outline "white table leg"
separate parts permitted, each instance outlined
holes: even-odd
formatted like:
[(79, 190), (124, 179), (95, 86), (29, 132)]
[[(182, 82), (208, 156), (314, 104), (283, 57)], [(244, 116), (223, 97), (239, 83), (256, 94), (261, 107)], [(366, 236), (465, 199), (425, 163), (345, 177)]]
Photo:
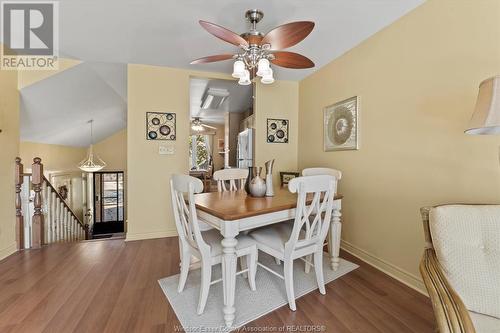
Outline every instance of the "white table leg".
[(234, 321), (236, 309), (234, 305), (235, 295), (237, 260), (236, 251), (237, 239), (235, 238), (238, 233), (238, 221), (229, 221), (229, 222), (222, 224), (221, 232), (224, 238), (221, 242), (223, 248), (222, 265), (223, 292), (224, 302), (223, 310), (225, 323), (227, 327), (231, 327)]
[(332, 215), (330, 230), (330, 238), (329, 242), (330, 244), (329, 248), (330, 252), (331, 264), (333, 270), (337, 270), (340, 262), (339, 255), (340, 250), (341, 230), (341, 200), (335, 200)]

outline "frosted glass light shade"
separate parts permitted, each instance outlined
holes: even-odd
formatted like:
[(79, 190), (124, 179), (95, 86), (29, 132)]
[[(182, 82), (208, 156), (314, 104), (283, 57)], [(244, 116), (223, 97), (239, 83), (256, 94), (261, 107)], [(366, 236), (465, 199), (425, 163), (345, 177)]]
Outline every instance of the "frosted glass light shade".
[(88, 154), (86, 158), (82, 161), (80, 162), (78, 166), (82, 171), (90, 173), (99, 171), (105, 167), (106, 163), (101, 159), (100, 159), (98, 155), (94, 155), (93, 150), (93, 148), (92, 144), (89, 148)]
[(245, 74), (241, 77), (238, 83), (241, 85), (250, 85), (251, 83), (250, 78), (250, 74), (248, 70), (245, 70)]
[(244, 76), (245, 74), (245, 65), (243, 61), (239, 60), (238, 60), (234, 62), (233, 66), (233, 70), (232, 77), (236, 78), (240, 78)]
[(274, 81), (273, 74), (273, 70), (271, 69), (269, 69), (269, 73), (262, 77), (261, 82), (264, 84), (272, 84)]
[(258, 70), (256, 74), (258, 76), (263, 77), (269, 74), (271, 70), (269, 60), (264, 58), (262, 59), (260, 59), (258, 63)]
[(468, 128), (465, 132), (467, 134), (479, 135), (500, 134), (500, 76), (495, 76), (481, 82), (474, 112), (470, 121)]

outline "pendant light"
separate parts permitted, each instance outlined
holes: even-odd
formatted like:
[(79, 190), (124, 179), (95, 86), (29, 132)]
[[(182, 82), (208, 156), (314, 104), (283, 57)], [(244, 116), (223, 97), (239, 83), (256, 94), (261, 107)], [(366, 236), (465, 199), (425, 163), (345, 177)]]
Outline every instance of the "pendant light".
[(90, 173), (99, 171), (105, 167), (106, 163), (101, 159), (100, 159), (98, 155), (93, 153), (93, 119), (88, 122), (90, 125), (90, 145), (87, 156), (84, 160), (80, 162), (78, 166), (82, 171)]

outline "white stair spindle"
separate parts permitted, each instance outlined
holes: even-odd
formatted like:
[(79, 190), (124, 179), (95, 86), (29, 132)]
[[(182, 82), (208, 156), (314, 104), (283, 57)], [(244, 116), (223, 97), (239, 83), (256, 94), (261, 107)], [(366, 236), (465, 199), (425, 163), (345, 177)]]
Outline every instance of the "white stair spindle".
[(42, 177), (41, 189), (41, 193), (42, 201), (41, 206), (43, 218), (43, 233), (44, 243), (47, 243), (48, 237), (47, 230), (48, 232), (48, 217), (47, 194), (48, 187)]
[(64, 238), (67, 243), (69, 240), (69, 213), (67, 208), (65, 207), (65, 225), (64, 232), (65, 230)]
[(62, 242), (64, 241), (64, 203), (61, 201), (63, 200), (59, 200), (60, 217), (59, 224), (59, 241)]
[(60, 200), (58, 196), (56, 194), (55, 206), (54, 208), (56, 213), (55, 218), (56, 216), (55, 225), (55, 242), (59, 242), (60, 240), (60, 233), (59, 235), (60, 229)]
[(56, 225), (57, 221), (56, 212), (56, 193), (53, 191), (51, 191), (51, 216), (52, 217), (51, 226), (52, 237), (51, 238), (53, 243), (57, 241), (56, 234)]

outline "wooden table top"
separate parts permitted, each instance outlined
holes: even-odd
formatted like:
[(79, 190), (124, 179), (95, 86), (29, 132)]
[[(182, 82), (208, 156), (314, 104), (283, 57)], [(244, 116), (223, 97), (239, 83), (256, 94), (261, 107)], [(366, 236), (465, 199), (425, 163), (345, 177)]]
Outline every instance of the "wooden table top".
[[(257, 198), (249, 196), (244, 190), (237, 191), (201, 193), (195, 195), (195, 204), (196, 208), (226, 221), (236, 220), (279, 211), (296, 208), (297, 198), (297, 194), (289, 192), (287, 188), (275, 188), (275, 197), (267, 197)], [(337, 194), (334, 199), (342, 199), (343, 195)]]

